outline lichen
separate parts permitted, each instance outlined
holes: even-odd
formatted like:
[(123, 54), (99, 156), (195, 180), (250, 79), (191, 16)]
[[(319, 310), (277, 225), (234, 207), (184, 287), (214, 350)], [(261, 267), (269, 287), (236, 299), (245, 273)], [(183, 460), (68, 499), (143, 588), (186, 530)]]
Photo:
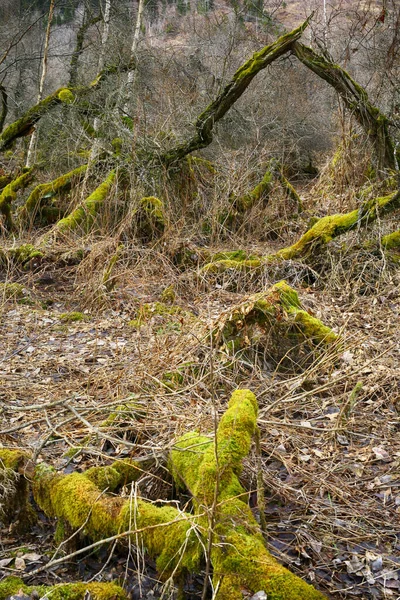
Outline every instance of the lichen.
[(8, 248), (5, 253), (6, 257), (10, 258), (13, 262), (26, 268), (30, 263), (36, 259), (43, 258), (44, 254), (42, 250), (30, 244), (24, 244), (14, 247)]

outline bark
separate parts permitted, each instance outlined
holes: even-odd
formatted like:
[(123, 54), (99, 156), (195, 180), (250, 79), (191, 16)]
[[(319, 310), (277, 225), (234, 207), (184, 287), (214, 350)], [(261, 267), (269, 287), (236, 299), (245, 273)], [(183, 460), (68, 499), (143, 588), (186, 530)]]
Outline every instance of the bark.
[(291, 32), (284, 35), (274, 42), (256, 53), (237, 70), (232, 79), (218, 96), (199, 116), (196, 121), (196, 134), (188, 141), (173, 148), (161, 157), (163, 163), (168, 166), (175, 162), (180, 160), (193, 151), (206, 147), (212, 142), (214, 125), (223, 117), (246, 90), (253, 79), (259, 72), (281, 56), (290, 51), (294, 43), (302, 34), (308, 25), (311, 17), (309, 17), (304, 23)]
[[(57, 517), (59, 523), (66, 523), (75, 530), (84, 527), (85, 534), (98, 541), (115, 536), (131, 537), (133, 542), (146, 549), (154, 559), (161, 579), (176, 578), (185, 573), (199, 572), (204, 558), (203, 548), (209, 544), (216, 600), (242, 600), (244, 588), (251, 594), (264, 589), (269, 598), (276, 600), (323, 600), (323, 595), (277, 562), (266, 549), (258, 524), (247, 502), (247, 496), (238, 479), (244, 458), (248, 455), (255, 432), (258, 408), (254, 394), (248, 390), (237, 390), (232, 396), (219, 424), (214, 441), (193, 431), (178, 440), (170, 457), (170, 468), (178, 485), (187, 487), (193, 496), (194, 513), (183, 512), (166, 504), (160, 507), (141, 498), (129, 499), (107, 493), (137, 479), (143, 470), (132, 460), (120, 460), (107, 467), (94, 467), (83, 473), (61, 474), (44, 463), (35, 466), (29, 463), (21, 451), (0, 450), (0, 459), (3, 469), (14, 469), (31, 480), (35, 501), (48, 517)], [(213, 527), (209, 528), (209, 514), (214, 514)]]
[(77, 85), (78, 73), (78, 61), (84, 50), (84, 44), (85, 36), (89, 28), (96, 24), (102, 19), (101, 15), (96, 16), (91, 19), (87, 18), (87, 8), (85, 4), (84, 10), (84, 14), (83, 21), (79, 29), (77, 34), (76, 43), (71, 59), (70, 65), (69, 80), (68, 87), (72, 88)]
[(1, 103), (0, 122), (0, 132), (2, 132), (7, 115), (8, 111), (8, 96), (6, 90), (4, 86), (0, 84)]
[[(42, 64), (42, 71), (40, 80), (39, 84), (38, 99), (37, 98), (38, 103), (43, 99), (43, 93), (44, 85), (47, 73), (48, 55), (50, 36), (52, 19), (53, 19), (55, 0), (50, 0), (49, 12), (45, 38), (43, 57)], [(37, 131), (35, 128), (30, 139), (26, 162), (26, 166), (27, 168), (31, 167), (34, 160), (34, 154), (37, 136)]]
[(346, 71), (330, 60), (318, 54), (313, 50), (297, 41), (292, 44), (292, 51), (299, 60), (320, 77), (329, 83), (342, 98), (345, 105), (365, 131), (373, 146), (376, 154), (379, 169), (396, 169), (395, 150), (394, 145), (388, 130), (388, 119), (379, 109), (371, 104), (364, 88), (354, 81)]

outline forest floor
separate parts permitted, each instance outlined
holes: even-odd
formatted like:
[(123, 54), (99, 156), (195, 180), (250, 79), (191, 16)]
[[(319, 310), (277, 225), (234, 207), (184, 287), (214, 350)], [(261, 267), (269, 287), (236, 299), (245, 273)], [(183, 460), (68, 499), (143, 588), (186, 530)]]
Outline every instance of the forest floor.
[[(400, 419), (400, 286), (392, 275), (382, 279), (365, 295), (353, 292), (352, 285), (296, 287), (304, 307), (340, 334), (340, 342), (330, 349), (299, 354), (299, 364), (274, 363), (264, 348), (230, 357), (216, 353), (206, 333), (221, 313), (244, 299), (251, 291), (269, 288), (268, 279), (238, 281), (237, 272), (206, 282), (199, 280), (195, 268), (180, 274), (157, 250), (138, 251), (139, 260), (119, 265), (113, 291), (106, 294), (96, 278), (94, 264), (102, 259), (101, 243), (78, 265), (43, 264), (32, 271), (13, 273), (11, 279), (24, 285), (24, 298), (2, 300), (0, 328), (0, 445), (28, 449), (66, 473), (104, 463), (111, 457), (165, 454), (179, 435), (188, 430), (212, 431), (215, 412), (221, 415), (231, 392), (238, 387), (252, 389), (259, 401), (263, 474), (266, 492), (267, 546), (277, 559), (324, 591), (331, 598), (398, 598), (400, 594)], [(154, 564), (137, 549), (113, 551), (107, 545), (95, 554), (74, 558), (43, 571), (34, 579), (51, 584), (67, 579), (120, 579), (132, 592), (132, 597), (160, 597), (161, 584), (157, 583)], [(18, 536), (13, 526), (0, 530), (0, 574), (19, 574), (29, 582), (29, 573), (45, 565), (54, 554), (54, 525), (43, 516), (29, 535)], [(139, 493), (152, 500), (177, 498), (162, 459), (138, 483)], [(242, 478), (252, 507), (257, 515), (257, 461), (253, 451), (246, 462)], [(139, 307), (167, 299), (164, 291), (172, 285), (176, 295), (166, 305), (179, 308), (164, 312), (154, 304), (143, 314)], [(127, 403), (127, 416), (105, 430), (104, 423), (117, 405)], [(201, 578), (187, 586), (186, 598), (196, 598), (201, 591)], [(350, 394), (359, 381), (363, 385), (357, 396)]]

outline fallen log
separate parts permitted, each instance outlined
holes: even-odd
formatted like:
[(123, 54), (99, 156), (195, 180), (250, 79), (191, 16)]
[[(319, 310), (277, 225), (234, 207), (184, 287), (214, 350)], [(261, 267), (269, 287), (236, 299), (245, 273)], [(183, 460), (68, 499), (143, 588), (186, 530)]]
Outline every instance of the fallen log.
[(34, 480), (32, 484), (35, 501), (49, 517), (55, 517), (75, 530), (82, 528), (87, 535), (96, 540), (125, 535), (146, 548), (149, 555), (156, 559), (157, 568), (161, 579), (178, 578), (186, 573), (199, 572), (204, 560), (204, 548), (209, 547), (213, 574), (214, 597), (219, 600), (243, 600), (243, 593), (252, 594), (262, 590), (273, 600), (323, 600), (324, 595), (279, 564), (266, 549), (259, 526), (248, 505), (246, 493), (239, 480), (243, 460), (248, 454), (257, 425), (258, 406), (254, 394), (248, 390), (237, 390), (232, 396), (218, 426), (215, 439), (192, 432), (180, 437), (170, 455), (169, 467), (179, 487), (185, 486), (192, 494), (194, 513), (184, 512), (171, 505), (158, 506), (141, 498), (128, 499), (106, 493), (138, 478), (138, 468), (134, 461), (116, 461), (108, 467), (95, 467), (83, 473), (61, 474), (47, 464), (29, 465), (25, 455), (19, 451), (0, 449), (0, 460), (4, 468), (16, 468), (21, 476), (27, 475)]

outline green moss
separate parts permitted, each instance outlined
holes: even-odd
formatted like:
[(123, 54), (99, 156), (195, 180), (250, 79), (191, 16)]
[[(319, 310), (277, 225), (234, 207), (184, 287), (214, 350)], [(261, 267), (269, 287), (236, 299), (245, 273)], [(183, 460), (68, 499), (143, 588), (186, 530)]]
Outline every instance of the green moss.
[(16, 138), (27, 135), (31, 133), (35, 124), (38, 121), (54, 107), (65, 101), (65, 102), (70, 103), (72, 92), (66, 88), (60, 88), (53, 93), (42, 100), (37, 104), (29, 109), (21, 118), (12, 123), (4, 129), (0, 136), (0, 151), (7, 149), (13, 142)]
[(53, 586), (46, 586), (42, 585), (34, 586), (29, 586), (24, 583), (23, 580), (17, 577), (8, 577), (0, 583), (0, 600), (5, 600), (8, 596), (17, 595), (20, 590), (28, 595), (37, 592), (40, 597), (45, 597), (51, 600), (84, 600), (87, 591), (94, 600), (127, 600), (128, 596), (122, 588), (114, 583), (90, 583), (84, 582), (76, 583), (60, 584)]
[(18, 471), (18, 469), (23, 463), (27, 461), (29, 457), (27, 453), (23, 451), (16, 449), (10, 449), (0, 448), (0, 467), (15, 470), (13, 471)]
[(358, 209), (346, 214), (339, 214), (327, 216), (320, 219), (294, 244), (277, 252), (277, 256), (286, 259), (292, 259), (305, 254), (313, 252), (319, 247), (328, 243), (335, 237), (353, 228), (357, 224), (359, 217)]
[(397, 249), (400, 248), (400, 231), (396, 231), (392, 233), (384, 236), (383, 236), (381, 240), (382, 246), (387, 250)]
[(285, 259), (293, 259), (314, 252), (323, 246), (327, 244), (333, 239), (357, 226), (365, 226), (375, 221), (380, 216), (382, 216), (396, 209), (400, 206), (400, 192), (396, 191), (384, 196), (370, 199), (363, 204), (359, 210), (355, 210), (348, 213), (327, 216), (320, 219), (294, 244), (277, 252), (276, 256)]
[(16, 263), (23, 266), (26, 266), (32, 261), (39, 258), (42, 258), (44, 255), (43, 251), (37, 248), (30, 244), (24, 244), (19, 246), (7, 249), (6, 255)]
[(166, 219), (164, 203), (160, 199), (150, 195), (149, 197), (145, 197), (140, 200), (138, 209), (134, 215), (138, 222), (140, 236), (146, 240), (146, 241), (162, 235), (166, 226)]
[(48, 183), (41, 184), (35, 187), (27, 199), (20, 216), (23, 218), (33, 214), (41, 209), (41, 204), (44, 199), (48, 203), (48, 199), (63, 191), (70, 189), (73, 182), (79, 181), (83, 176), (87, 170), (88, 165), (83, 165), (63, 175)]
[(67, 88), (63, 88), (58, 92), (57, 96), (60, 101), (65, 104), (73, 104), (75, 100), (75, 96), (73, 92), (69, 89)]
[[(267, 552), (257, 523), (247, 503), (247, 497), (239, 480), (243, 460), (250, 450), (251, 440), (255, 432), (258, 408), (255, 396), (248, 390), (237, 390), (232, 396), (218, 426), (216, 444), (211, 440), (194, 432), (185, 435), (179, 439), (171, 454), (171, 469), (178, 486), (185, 485), (192, 494), (195, 511), (204, 513), (213, 505), (217, 486), (217, 499), (211, 559), (213, 570), (213, 588), (219, 590), (217, 596), (220, 600), (243, 599), (243, 588), (250, 594), (264, 589), (269, 599), (278, 600), (322, 600), (323, 595), (284, 568)], [(200, 523), (208, 534), (208, 517), (200, 517)]]
[(92, 467), (85, 471), (85, 476), (91, 481), (102, 491), (107, 490), (111, 492), (117, 489), (121, 482), (121, 476), (119, 472), (111, 466), (104, 466), (102, 467)]
[(173, 285), (168, 285), (162, 292), (160, 298), (163, 304), (172, 304), (174, 303), (176, 298), (176, 294)]
[(9, 299), (20, 299), (24, 297), (25, 293), (25, 289), (23, 285), (16, 283), (0, 283), (0, 298), (8, 300)]
[(69, 215), (60, 220), (56, 226), (57, 230), (61, 232), (73, 231), (79, 228), (86, 230), (90, 229), (105, 200), (108, 195), (116, 175), (115, 171), (112, 171), (108, 176), (105, 181), (98, 186), (86, 200)]
[(210, 274), (222, 273), (228, 270), (234, 270), (242, 272), (247, 272), (258, 269), (262, 266), (263, 262), (259, 259), (245, 260), (233, 260), (225, 259), (211, 262), (203, 266), (201, 270), (202, 273)]
[(303, 335), (316, 343), (324, 343), (329, 344), (334, 342), (338, 337), (330, 328), (326, 326), (318, 319), (312, 316), (304, 310), (296, 310), (294, 322), (299, 325), (299, 326)]
[(66, 323), (83, 321), (87, 321), (91, 318), (90, 316), (80, 312), (75, 311), (73, 312), (65, 313), (61, 313), (59, 316), (60, 320)]
[(48, 516), (55, 516), (68, 522), (72, 528), (77, 529), (85, 524), (87, 530), (94, 539), (99, 539), (116, 534), (115, 520), (123, 503), (123, 499), (117, 498), (101, 497), (101, 493), (97, 485), (83, 474), (75, 473), (65, 476), (56, 474), (49, 466), (40, 464), (36, 469), (33, 487), (35, 500)]
[(9, 184), (12, 180), (11, 176), (7, 175), (5, 176), (0, 176), (0, 190), (1, 190)]
[(178, 370), (174, 371), (170, 371), (163, 373), (162, 377), (162, 381), (168, 388), (172, 390), (177, 388), (182, 385), (184, 381), (184, 377), (183, 373)]
[(338, 337), (327, 327), (302, 309), (297, 292), (283, 280), (273, 286), (268, 291), (254, 295), (244, 302), (230, 310), (217, 321), (213, 332), (214, 344), (230, 351), (249, 348), (250, 344), (254, 348), (263, 348), (263, 353), (268, 347), (268, 355), (279, 361), (291, 348), (297, 348), (299, 341), (309, 341), (315, 343), (323, 342), (327, 344), (331, 343)]
[(17, 192), (21, 189), (23, 189), (29, 185), (33, 178), (33, 169), (28, 169), (6, 186), (0, 193), (0, 211), (4, 216), (6, 226), (8, 229), (12, 229), (11, 204), (16, 198)]

